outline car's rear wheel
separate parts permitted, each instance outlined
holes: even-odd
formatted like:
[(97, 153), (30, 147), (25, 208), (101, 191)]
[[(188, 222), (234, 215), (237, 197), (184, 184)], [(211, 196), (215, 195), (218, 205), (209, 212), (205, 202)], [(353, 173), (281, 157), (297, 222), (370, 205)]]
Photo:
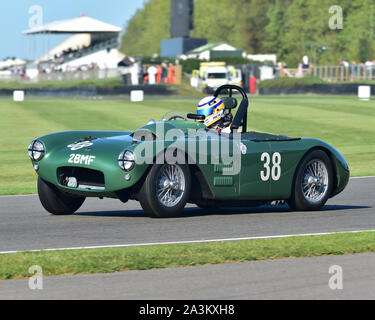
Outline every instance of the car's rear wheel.
[(139, 193), (138, 198), (144, 211), (151, 217), (173, 217), (179, 215), (185, 206), (190, 194), (191, 176), (189, 168), (187, 165), (174, 164), (164, 164), (162, 165), (154, 165), (149, 172)]
[(331, 160), (325, 152), (321, 150), (313, 150), (306, 155), (301, 161), (296, 173), (292, 192), (292, 196), (288, 203), (293, 210), (306, 211), (318, 210), (322, 208), (328, 199), (332, 192), (334, 180), (334, 175)]
[(40, 201), (43, 207), (49, 212), (55, 215), (67, 215), (72, 214), (79, 209), (85, 200), (85, 197), (69, 195), (60, 191), (60, 190), (50, 183), (45, 181), (38, 176), (38, 193)]

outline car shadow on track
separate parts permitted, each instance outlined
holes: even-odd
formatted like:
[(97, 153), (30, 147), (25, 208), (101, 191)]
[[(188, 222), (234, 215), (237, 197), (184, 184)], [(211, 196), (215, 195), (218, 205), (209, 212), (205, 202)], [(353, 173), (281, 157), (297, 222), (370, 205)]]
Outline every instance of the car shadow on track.
[[(288, 205), (271, 206), (267, 206), (251, 207), (228, 207), (217, 209), (202, 209), (198, 207), (191, 207), (185, 208), (181, 215), (172, 219), (180, 218), (184, 218), (204, 216), (213, 215), (232, 215), (245, 214), (272, 213), (293, 212)], [(149, 216), (142, 210), (118, 210), (114, 211), (107, 211), (85, 212), (78, 212), (73, 215), (79, 216), (92, 216), (115, 217), (127, 217), (144, 218)], [(351, 210), (371, 208), (370, 206), (362, 206), (340, 205), (326, 205), (319, 211), (334, 211)]]

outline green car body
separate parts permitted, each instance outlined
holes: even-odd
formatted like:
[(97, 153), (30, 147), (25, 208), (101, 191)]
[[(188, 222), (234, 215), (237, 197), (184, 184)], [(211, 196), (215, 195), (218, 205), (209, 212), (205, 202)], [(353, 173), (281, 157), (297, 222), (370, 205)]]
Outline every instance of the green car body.
[[(162, 154), (178, 140), (185, 149), (181, 150), (185, 155), (186, 164), (191, 172), (191, 191), (186, 202), (201, 204), (251, 205), (265, 203), (277, 200), (288, 200), (292, 198), (297, 171), (305, 156), (315, 150), (321, 150), (328, 156), (332, 164), (333, 176), (332, 187), (328, 197), (333, 197), (344, 189), (349, 179), (349, 167), (343, 156), (334, 148), (321, 140), (306, 138), (292, 138), (256, 132), (240, 132), (236, 141), (231, 134), (227, 135), (208, 131), (200, 121), (173, 119), (169, 121), (152, 122), (133, 132), (103, 131), (72, 131), (49, 134), (38, 138), (45, 148), (43, 157), (38, 161), (32, 160), (35, 169), (41, 179), (66, 194), (88, 197), (104, 197), (117, 198), (125, 202), (129, 199), (137, 199), (143, 184), (151, 168), (155, 165), (156, 155)], [(220, 145), (225, 141), (229, 146), (229, 150), (234, 150), (234, 144), (240, 147), (240, 171), (233, 174), (224, 173), (228, 165), (209, 151), (216, 138)], [(120, 167), (118, 162), (119, 156), (124, 150), (139, 152), (135, 149), (147, 146), (152, 151), (144, 163), (136, 164), (128, 171)], [(69, 175), (78, 177), (78, 184), (72, 187), (65, 183)], [(200, 140), (206, 131), (210, 137), (204, 148), (200, 148)], [(145, 141), (134, 138), (137, 133), (149, 135), (153, 138)], [(165, 138), (171, 129), (179, 133), (179, 137)], [(204, 153), (206, 161), (202, 164), (197, 159)]]
[[(135, 166), (130, 172), (133, 176), (129, 182), (124, 179), (124, 171), (117, 165), (118, 156), (124, 149), (133, 150), (131, 132), (87, 131), (70, 131), (51, 134), (37, 138), (46, 146), (46, 153), (42, 160), (31, 162), (39, 165), (38, 175), (43, 179), (70, 192), (96, 197), (100, 196), (107, 197), (116, 197), (116, 192), (132, 187), (143, 177), (147, 170), (148, 165)], [(334, 148), (321, 140), (306, 138), (293, 140), (265, 141), (245, 139), (241, 141), (246, 145), (248, 152), (243, 156), (241, 171), (237, 176), (233, 177), (233, 182), (226, 185), (218, 185), (217, 178), (224, 177), (214, 165), (196, 165), (202, 173), (214, 199), (262, 200), (287, 199), (291, 196), (291, 188), (296, 167), (304, 155), (312, 149), (322, 149), (328, 153), (334, 164), (336, 182), (332, 197), (344, 189), (349, 179), (349, 167), (342, 155)], [(103, 191), (72, 188), (60, 184), (57, 173), (58, 168), (67, 166), (85, 168), (101, 171), (104, 175), (105, 187)], [(277, 181), (270, 180), (266, 182), (262, 181), (259, 173), (264, 169), (260, 157), (263, 152), (278, 152), (284, 157), (281, 166), (281, 178)], [(86, 137), (95, 137), (92, 147), (74, 151), (70, 150), (67, 146)], [(73, 154), (79, 154), (91, 156), (95, 156), (95, 160), (88, 165), (84, 163), (80, 164), (68, 163)], [(181, 120), (173, 120), (172, 126), (179, 128)], [(270, 138), (268, 134), (264, 134), (264, 138)]]

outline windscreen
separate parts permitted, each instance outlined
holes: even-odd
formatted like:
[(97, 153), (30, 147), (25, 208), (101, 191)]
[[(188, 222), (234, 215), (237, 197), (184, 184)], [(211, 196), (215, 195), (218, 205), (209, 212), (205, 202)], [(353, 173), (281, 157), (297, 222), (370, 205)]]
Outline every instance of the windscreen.
[(223, 79), (227, 78), (227, 73), (208, 73), (207, 76), (208, 79)]

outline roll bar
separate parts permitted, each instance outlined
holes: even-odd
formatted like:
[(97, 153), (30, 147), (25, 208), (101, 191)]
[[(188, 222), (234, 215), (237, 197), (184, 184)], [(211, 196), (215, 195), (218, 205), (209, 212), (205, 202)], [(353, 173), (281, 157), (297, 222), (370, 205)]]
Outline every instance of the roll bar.
[(234, 130), (238, 130), (241, 125), (242, 127), (242, 132), (246, 132), (247, 130), (247, 112), (249, 103), (247, 95), (244, 89), (238, 86), (234, 85), (226, 84), (227, 85), (220, 86), (214, 93), (214, 97), (217, 97), (220, 93), (222, 91), (226, 89), (229, 91), (229, 97), (232, 97), (233, 92), (231, 91), (233, 90), (237, 90), (242, 95), (242, 99), (231, 126), (232, 131)]

